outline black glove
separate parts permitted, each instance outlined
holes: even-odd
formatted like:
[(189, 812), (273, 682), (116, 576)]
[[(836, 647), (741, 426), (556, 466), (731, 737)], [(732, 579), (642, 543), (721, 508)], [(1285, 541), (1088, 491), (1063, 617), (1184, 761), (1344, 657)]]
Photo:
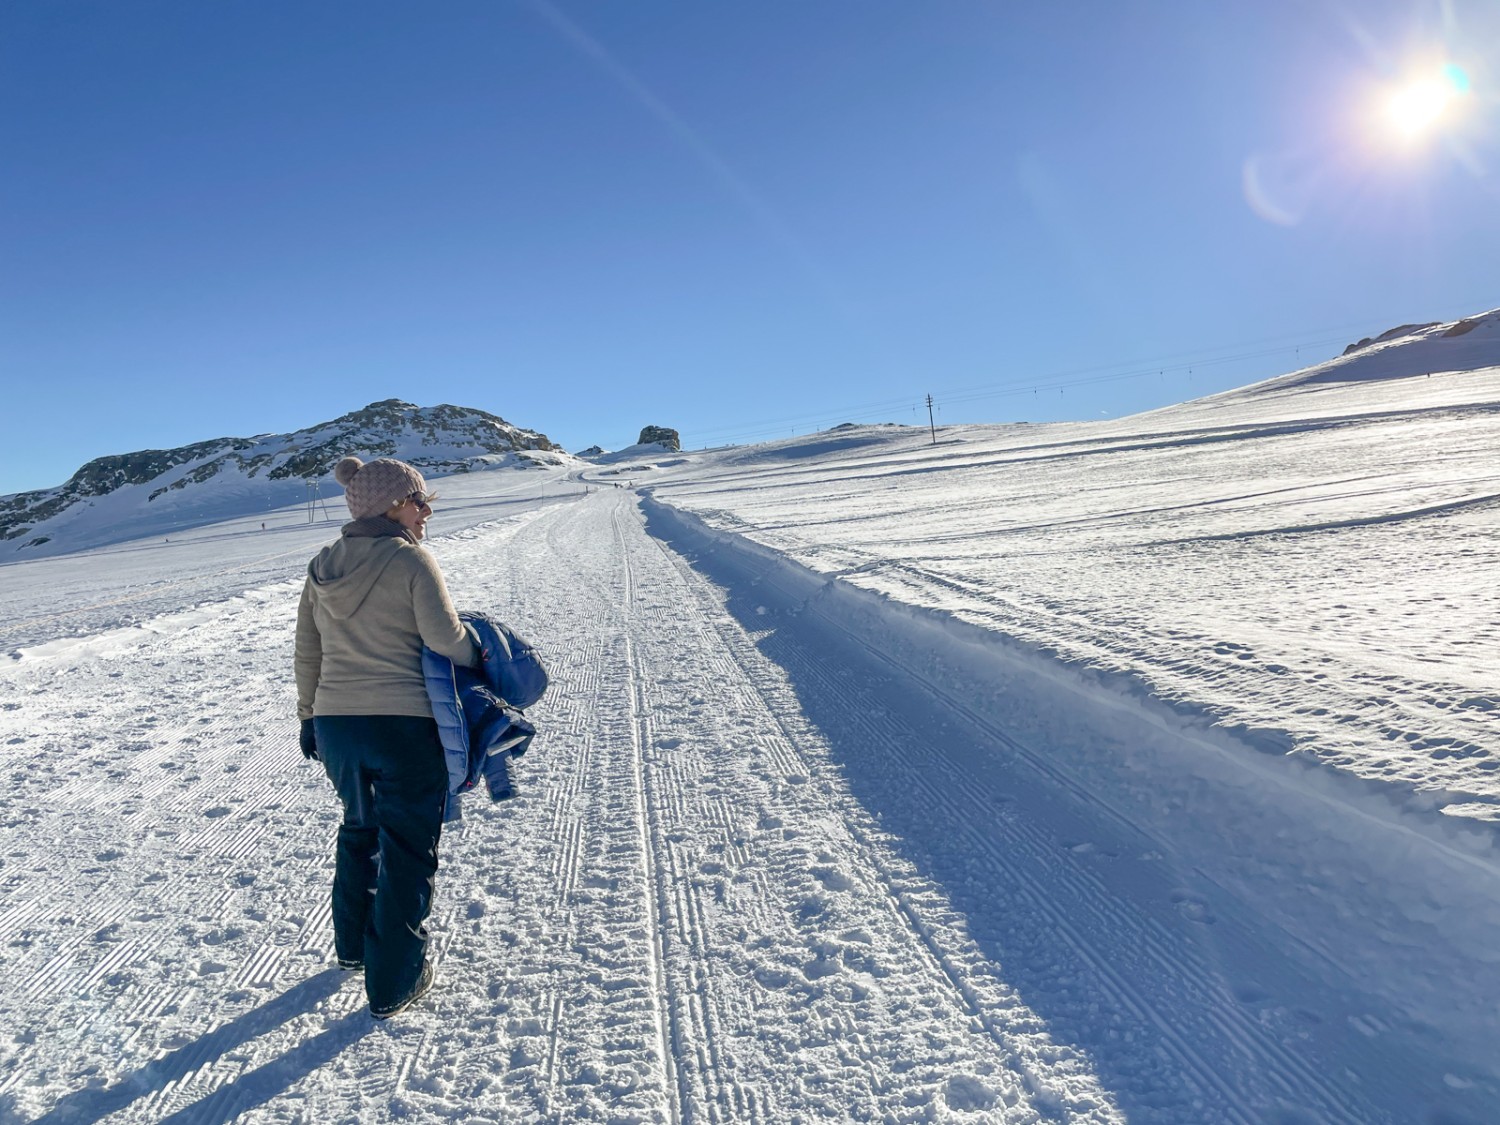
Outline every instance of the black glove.
[(313, 718), (301, 720), (299, 742), (302, 755), (308, 760), (319, 760), (316, 737)]

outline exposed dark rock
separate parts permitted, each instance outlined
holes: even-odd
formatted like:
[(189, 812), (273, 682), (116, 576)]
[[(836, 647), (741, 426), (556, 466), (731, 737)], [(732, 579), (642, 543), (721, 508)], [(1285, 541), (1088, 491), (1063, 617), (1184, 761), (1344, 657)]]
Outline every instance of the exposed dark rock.
[[(423, 409), (397, 399), (379, 401), (304, 433), (313, 439), (268, 474), (273, 479), (327, 475), (339, 459), (352, 453), (367, 460), (396, 454), (397, 445), (390, 433), (412, 430), (436, 441), (439, 431), (466, 430), (465, 437), (486, 453), (502, 453), (525, 449), (552, 450), (552, 443), (543, 435), (519, 429), (498, 416), (477, 409), (443, 405)], [(434, 468), (443, 462), (441, 458), (411, 458), (417, 468)]]
[[(167, 493), (207, 482), (229, 468), (254, 478), (264, 470), (271, 481), (326, 476), (341, 457), (352, 453), (367, 459), (395, 454), (402, 444), (410, 448), (413, 436), (437, 447), (458, 445), (470, 451), (456, 458), (445, 452), (409, 458), (418, 468), (443, 472), (465, 471), (476, 457), (529, 450), (551, 451), (554, 447), (544, 435), (516, 427), (499, 417), (481, 410), (448, 405), (423, 408), (395, 399), (377, 402), (329, 422), (287, 435), (263, 435), (255, 439), (227, 437), (167, 450), (144, 450), (89, 460), (61, 487), (0, 496), (0, 539), (14, 539), (78, 503), (109, 494), (124, 486), (157, 483), (146, 498), (149, 504)], [(30, 546), (50, 540), (50, 536), (26, 543)], [(183, 466), (192, 466), (178, 475), (171, 472)]]
[(1440, 322), (1428, 322), (1419, 324), (1406, 324), (1386, 331), (1375, 337), (1368, 337), (1346, 347), (1342, 354), (1346, 356), (1373, 344), (1383, 342), (1418, 331), (1435, 326)]
[(642, 429), (637, 444), (658, 444), (671, 451), (681, 451), (680, 439), (677, 431), (669, 428), (649, 425)]
[(1443, 338), (1450, 338), (1464, 335), (1485, 323), (1493, 318), (1493, 314), (1487, 314), (1461, 320), (1452, 325), (1449, 329), (1442, 334)]

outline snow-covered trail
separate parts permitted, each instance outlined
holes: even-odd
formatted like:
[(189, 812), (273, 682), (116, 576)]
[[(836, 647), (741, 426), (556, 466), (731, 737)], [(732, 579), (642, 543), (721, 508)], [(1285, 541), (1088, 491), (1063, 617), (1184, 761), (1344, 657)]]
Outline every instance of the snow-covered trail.
[[(518, 769), (519, 798), (498, 807), (471, 795), (463, 827), (445, 836), (434, 922), (441, 983), (428, 1000), (388, 1025), (369, 1020), (357, 982), (332, 970), (327, 898), (337, 806), (325, 779), (296, 753), (289, 650), (297, 584), (283, 580), (197, 609), (180, 627), (64, 646), (0, 671), (4, 801), (0, 822), (0, 1122), (336, 1122), (385, 1120), (697, 1122), (853, 1121), (1466, 1122), (1500, 1115), (1494, 1079), (1446, 1055), (1441, 1039), (1371, 990), (1363, 996), (1280, 927), (1170, 853), (1157, 828), (1048, 767), (1034, 730), (1004, 727), (1006, 706), (924, 669), (910, 670), (735, 559), (686, 559), (683, 529), (645, 523), (630, 494), (608, 490), (463, 530), (434, 544), (459, 604), (492, 608), (544, 648), (555, 685), (535, 716), (545, 733)], [(1468, 947), (1457, 939), (1433, 966), (1450, 977)], [(1473, 962), (1482, 991), (1494, 967)]]

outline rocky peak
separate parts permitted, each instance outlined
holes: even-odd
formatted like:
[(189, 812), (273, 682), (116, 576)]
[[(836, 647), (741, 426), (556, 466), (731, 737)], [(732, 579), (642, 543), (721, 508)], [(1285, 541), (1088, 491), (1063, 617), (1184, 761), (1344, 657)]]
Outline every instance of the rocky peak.
[(551, 453), (554, 445), (542, 434), (518, 427), (487, 411), (444, 404), (426, 408), (398, 399), (387, 399), (295, 433), (247, 438), (227, 437), (166, 450), (145, 450), (91, 459), (60, 487), (0, 496), (0, 541), (26, 538), (19, 546), (59, 550), (64, 539), (83, 535), (78, 529), (60, 537), (62, 528), (89, 524), (93, 535), (103, 534), (106, 524), (117, 529), (121, 538), (125, 531), (164, 521), (178, 526), (212, 507), (221, 484), (244, 493), (247, 482), (266, 503), (294, 504), (304, 492), (304, 481), (328, 476), (339, 459), (352, 453), (366, 460), (384, 456), (404, 458), (427, 474), (438, 475), (506, 465), (509, 456), (517, 467), (534, 467), (534, 460), (511, 457), (521, 451)]
[(670, 428), (648, 425), (642, 429), (637, 444), (658, 444), (671, 451), (680, 451), (680, 440), (678, 432)]

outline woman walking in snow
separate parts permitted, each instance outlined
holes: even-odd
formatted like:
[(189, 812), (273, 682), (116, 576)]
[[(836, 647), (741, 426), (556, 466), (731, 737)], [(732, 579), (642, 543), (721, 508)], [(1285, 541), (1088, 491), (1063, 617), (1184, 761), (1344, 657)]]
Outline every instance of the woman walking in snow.
[(311, 561), (297, 616), (295, 662), (302, 753), (321, 761), (345, 809), (338, 837), (331, 909), (339, 968), (363, 971), (372, 1016), (384, 1019), (406, 1008), (432, 986), (433, 969), (424, 952), (448, 782), (446, 766), (423, 675), (421, 653), (423, 645), (463, 666), (475, 666), (480, 657), (472, 632), (457, 617), (436, 560), (421, 545), (431, 507), (424, 477), (409, 464), (387, 457), (369, 462), (346, 456), (334, 469), (354, 519)]

